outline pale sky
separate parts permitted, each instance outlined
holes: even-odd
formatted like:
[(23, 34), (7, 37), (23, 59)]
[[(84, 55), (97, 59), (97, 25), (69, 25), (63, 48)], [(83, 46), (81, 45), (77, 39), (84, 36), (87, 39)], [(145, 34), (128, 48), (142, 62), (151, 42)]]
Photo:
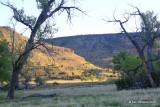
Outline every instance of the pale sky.
[[(68, 36), (74, 35), (89, 34), (94, 34), (113, 33), (117, 33), (120, 31), (119, 30), (118, 26), (113, 23), (107, 23), (102, 19), (113, 19), (113, 14), (115, 10), (115, 16), (120, 17), (125, 11), (129, 12), (133, 12), (134, 11), (132, 7), (129, 5), (133, 5), (139, 7), (139, 9), (143, 12), (147, 11), (148, 10), (153, 11), (158, 14), (160, 13), (160, 6), (159, 8), (160, 1), (158, 0), (79, 0), (79, 3), (77, 3), (77, 7), (78, 5), (82, 10), (86, 11), (86, 14), (88, 15), (83, 15), (80, 13), (75, 12), (75, 16), (76, 15), (72, 20), (72, 24), (68, 23), (66, 14), (60, 15), (62, 16), (57, 16), (55, 17), (56, 27), (60, 29), (58, 31), (55, 35), (55, 37)], [(21, 3), (21, 0), (8, 0), (14, 2), (14, 5), (21, 7), (23, 6), (26, 11), (27, 14), (32, 15), (38, 15), (38, 12), (35, 7), (36, 7), (35, 1), (33, 0), (27, 0), (23, 3)], [(12, 15), (12, 14), (11, 10), (1, 5), (0, 6), (0, 16), (1, 14), (0, 21), (0, 26), (4, 26), (9, 25), (10, 19)], [(24, 26), (17, 24), (16, 30), (21, 33), (23, 32)], [(26, 34), (24, 35), (29, 35), (29, 31), (28, 31), (24, 33)], [(3, 1), (8, 1), (6, 0), (0, 0)], [(130, 27), (132, 25), (131, 23)]]

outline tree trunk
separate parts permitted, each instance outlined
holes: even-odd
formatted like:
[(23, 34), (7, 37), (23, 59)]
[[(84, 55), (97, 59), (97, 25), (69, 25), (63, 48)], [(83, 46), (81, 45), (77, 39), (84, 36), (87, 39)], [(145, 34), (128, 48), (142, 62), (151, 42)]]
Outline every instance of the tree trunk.
[(14, 97), (14, 92), (16, 83), (16, 79), (18, 76), (18, 72), (15, 70), (13, 70), (11, 77), (11, 78), (8, 91), (7, 99), (13, 99)]
[(15, 65), (13, 69), (11, 77), (10, 84), (8, 92), (7, 99), (13, 99), (14, 97), (14, 91), (17, 84), (18, 78), (18, 76), (23, 67), (24, 64), (27, 60), (31, 51), (32, 51), (33, 47), (34, 38), (36, 33), (36, 29), (34, 32), (33, 30), (30, 37), (33, 37), (29, 39), (26, 45), (24, 52), (20, 55), (18, 59), (15, 63)]
[(153, 53), (152, 51), (153, 45), (153, 43), (152, 43), (148, 45), (147, 53), (148, 61), (148, 68), (150, 73), (153, 73), (154, 69), (153, 69), (152, 56), (153, 58), (152, 53)]
[(150, 82), (152, 88), (156, 87), (155, 83), (150, 73), (148, 65), (145, 60), (145, 59), (144, 55), (140, 55), (141, 60), (144, 67), (145, 72)]
[[(19, 60), (19, 64), (15, 67), (14, 68), (12, 72), (11, 78), (8, 91), (7, 99), (13, 99), (14, 97), (14, 91), (17, 87), (19, 78), (18, 80), (18, 76), (23, 67), (24, 63), (21, 62), (21, 60)], [(30, 52), (26, 53), (28, 54), (22, 55), (24, 56), (22, 60), (25, 62), (26, 61), (28, 57)]]
[(16, 75), (15, 80), (15, 89), (18, 89), (19, 87), (19, 75), (20, 74)]

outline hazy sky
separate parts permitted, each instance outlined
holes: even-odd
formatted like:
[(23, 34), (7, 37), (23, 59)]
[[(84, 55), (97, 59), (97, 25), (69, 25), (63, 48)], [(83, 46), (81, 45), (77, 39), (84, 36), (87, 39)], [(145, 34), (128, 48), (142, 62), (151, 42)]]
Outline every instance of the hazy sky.
[[(132, 7), (129, 5), (133, 5), (139, 7), (141, 11), (153, 10), (155, 13), (159, 14), (160, 12), (160, 6), (159, 8), (160, 1), (158, 0), (79, 0), (79, 3), (76, 4), (83, 10), (87, 12), (85, 13), (88, 15), (83, 15), (80, 13), (75, 12), (76, 17), (73, 17), (72, 24), (68, 23), (66, 14), (60, 15), (62, 16), (57, 16), (55, 17), (56, 25), (59, 29), (57, 33), (56, 32), (55, 37), (66, 36), (75, 35), (88, 34), (92, 34), (111, 33), (118, 32), (119, 30), (119, 28), (113, 23), (107, 23), (102, 19), (113, 19), (113, 14), (115, 10), (115, 15), (118, 17), (124, 13), (125, 11), (130, 12), (134, 11)], [(23, 3), (21, 3), (21, 0), (9, 0), (13, 2), (14, 2), (15, 5), (19, 7), (24, 6), (25, 9), (27, 7), (26, 13), (32, 15), (38, 15), (38, 11), (34, 8), (36, 5), (34, 0), (27, 0)], [(9, 25), (9, 18), (11, 18), (12, 14), (11, 10), (1, 5), (0, 6), (0, 16), (1, 14), (0, 21), (0, 26), (4, 26)], [(17, 31), (21, 33), (23, 32), (23, 29), (24, 27), (18, 24), (16, 28)], [(29, 35), (28, 31), (25, 35)], [(6, 0), (0, 0), (3, 1), (8, 1)], [(132, 25), (131, 23), (130, 27)]]

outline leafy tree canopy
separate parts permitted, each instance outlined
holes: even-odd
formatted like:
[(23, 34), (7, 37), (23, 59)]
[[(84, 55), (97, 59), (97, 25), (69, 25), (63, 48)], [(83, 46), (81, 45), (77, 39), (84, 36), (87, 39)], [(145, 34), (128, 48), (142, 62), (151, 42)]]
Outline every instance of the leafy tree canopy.
[(11, 67), (11, 56), (9, 51), (8, 42), (6, 40), (2, 39), (2, 36), (0, 36), (0, 83), (3, 83), (5, 80), (5, 82), (9, 82), (12, 65)]

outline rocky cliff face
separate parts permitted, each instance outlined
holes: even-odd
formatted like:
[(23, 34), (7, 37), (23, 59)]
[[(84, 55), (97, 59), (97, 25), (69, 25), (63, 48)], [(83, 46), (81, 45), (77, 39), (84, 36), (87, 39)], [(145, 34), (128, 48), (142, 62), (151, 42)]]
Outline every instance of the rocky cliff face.
[(56, 38), (52, 40), (50, 40), (50, 43), (54, 45), (59, 46), (70, 48), (77, 54), (85, 58), (86, 60), (91, 62), (99, 66), (106, 67), (111, 67), (112, 65), (111, 61), (111, 57), (115, 55), (121, 50), (135, 51), (134, 50), (134, 49), (130, 42), (126, 37), (124, 34), (96, 34), (92, 35), (82, 35), (67, 37)]

